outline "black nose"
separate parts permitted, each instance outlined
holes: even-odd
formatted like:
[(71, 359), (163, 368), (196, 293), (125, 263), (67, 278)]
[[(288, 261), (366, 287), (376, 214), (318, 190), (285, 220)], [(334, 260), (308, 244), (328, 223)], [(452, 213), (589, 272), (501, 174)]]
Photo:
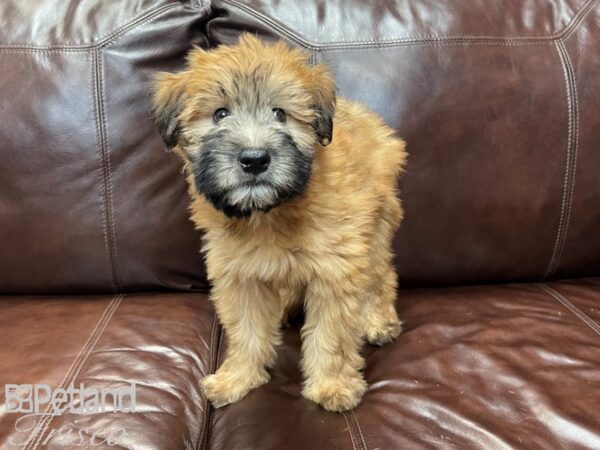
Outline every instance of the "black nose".
[(271, 160), (270, 154), (266, 150), (256, 149), (243, 149), (238, 155), (238, 160), (243, 170), (247, 173), (257, 175), (267, 170)]

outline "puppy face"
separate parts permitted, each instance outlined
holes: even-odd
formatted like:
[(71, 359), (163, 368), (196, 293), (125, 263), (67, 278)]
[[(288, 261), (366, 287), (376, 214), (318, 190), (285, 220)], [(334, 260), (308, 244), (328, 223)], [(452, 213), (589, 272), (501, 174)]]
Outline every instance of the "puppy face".
[(308, 55), (298, 49), (291, 49), (282, 43), (266, 45), (250, 35), (243, 35), (237, 45), (220, 47), (210, 52), (196, 49), (189, 54), (187, 70), (174, 74), (160, 74), (156, 81), (154, 103), (156, 124), (167, 146), (175, 149), (183, 159), (197, 194), (203, 196), (229, 217), (247, 217), (254, 211), (267, 211), (284, 201), (302, 193), (309, 180), (314, 152), (318, 150), (318, 144), (328, 145), (332, 138), (332, 124), (335, 102), (335, 91), (333, 79), (323, 66), (312, 67), (308, 63)]

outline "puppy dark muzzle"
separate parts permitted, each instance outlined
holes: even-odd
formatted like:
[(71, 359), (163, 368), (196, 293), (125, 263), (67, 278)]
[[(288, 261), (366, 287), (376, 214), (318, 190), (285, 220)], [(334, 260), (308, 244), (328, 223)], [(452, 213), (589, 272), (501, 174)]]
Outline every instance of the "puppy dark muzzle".
[(244, 172), (257, 175), (267, 170), (271, 161), (271, 157), (268, 151), (260, 149), (249, 148), (241, 150), (238, 155), (238, 161)]

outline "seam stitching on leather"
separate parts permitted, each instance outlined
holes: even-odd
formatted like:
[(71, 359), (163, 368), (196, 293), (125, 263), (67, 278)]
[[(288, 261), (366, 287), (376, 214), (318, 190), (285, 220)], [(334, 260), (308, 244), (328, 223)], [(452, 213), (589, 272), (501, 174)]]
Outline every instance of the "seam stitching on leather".
[(27, 52), (25, 51), (63, 51), (68, 52), (70, 51), (81, 52), (104, 46), (113, 41), (137, 26), (147, 22), (153, 19), (159, 15), (171, 9), (181, 6), (180, 3), (174, 3), (144, 11), (116, 29), (88, 43), (45, 46), (10, 44), (0, 45), (0, 52), (5, 50), (9, 52), (12, 50)]
[(559, 226), (557, 232), (553, 249), (552, 255), (542, 279), (547, 278), (553, 270), (554, 264), (560, 243), (564, 225), (565, 214), (568, 191), (568, 185), (570, 174), (571, 146), (571, 142), (573, 130), (573, 117), (572, 100), (568, 70), (562, 53), (560, 48), (556, 43), (555, 47), (558, 53), (562, 68), (565, 86), (567, 101), (568, 129), (567, 134), (567, 146), (563, 188), (559, 221)]
[[(60, 383), (59, 387), (64, 389), (73, 383), (91, 354), (125, 296), (126, 295), (123, 294), (113, 297), (101, 315), (77, 356), (72, 362), (68, 370)], [(45, 435), (55, 415), (50, 415), (51, 404), (49, 403), (45, 410), (45, 414), (40, 421), (32, 431), (26, 442), (25, 450), (34, 450), (38, 447)], [(57, 408), (52, 408), (54, 412)]]
[[(337, 51), (352, 48), (379, 48), (414, 45), (423, 46), (430, 45), (434, 46), (451, 45), (507, 45), (546, 44), (557, 40), (566, 39), (574, 31), (591, 9), (596, 0), (589, 0), (573, 18), (571, 22), (560, 32), (546, 37), (505, 37), (483, 36), (456, 36), (452, 37), (434, 36), (417, 36), (385, 41), (341, 41), (337, 43), (320, 44), (308, 41), (286, 27), (251, 9), (242, 4), (229, 0), (222, 0), (223, 2), (239, 8), (272, 27), (279, 35), (283, 34), (290, 40), (306, 48), (311, 48), (316, 51)], [(54, 52), (82, 52), (114, 43), (113, 39), (117, 38), (139, 25), (149, 21), (166, 11), (179, 6), (179, 4), (170, 4), (141, 14), (111, 33), (88, 44), (53, 46), (11, 45), (0, 45), (0, 53)], [(210, 11), (210, 7), (205, 7), (206, 11)], [(526, 42), (517, 42), (524, 39)]]
[(120, 285), (120, 280), (118, 274), (115, 228), (113, 217), (112, 185), (110, 159), (107, 136), (106, 135), (107, 131), (105, 122), (102, 56), (100, 50), (96, 49), (92, 54), (93, 62), (94, 104), (98, 149), (100, 153), (101, 163), (100, 171), (102, 182), (102, 207), (105, 247), (106, 254), (110, 270), (112, 287), (115, 292), (119, 291)]
[[(209, 354), (209, 373), (213, 373), (216, 369), (216, 365), (218, 362), (218, 351), (219, 353), (221, 331), (216, 313), (215, 311), (213, 318), (213, 322), (211, 328), (211, 338)], [(206, 448), (209, 434), (209, 429), (212, 416), (212, 406), (208, 398), (204, 397), (205, 411), (199, 437), (197, 444), (194, 448), (198, 449), (202, 449)]]
[(579, 115), (579, 106), (577, 80), (571, 59), (567, 49), (563, 41), (559, 42), (564, 53), (566, 61), (570, 71), (572, 79), (572, 86), (574, 105), (574, 125), (575, 129), (574, 134), (574, 147), (573, 164), (571, 184), (571, 190), (569, 199), (567, 220), (565, 227), (563, 244), (561, 248), (561, 252), (558, 257), (557, 264), (557, 269), (563, 255), (569, 228), (574, 195), (576, 183), (577, 165), (578, 164), (580, 120)]
[(106, 158), (106, 174), (107, 196), (108, 203), (107, 207), (109, 223), (110, 227), (109, 234), (112, 245), (112, 267), (113, 275), (117, 291), (121, 289), (121, 278), (119, 272), (117, 245), (117, 233), (114, 214), (114, 207), (112, 177), (112, 171), (110, 146), (108, 136), (108, 117), (106, 111), (106, 107), (105, 94), (106, 88), (105, 84), (103, 59), (101, 51), (97, 50), (99, 79), (100, 97), (100, 117), (103, 134), (103, 146), (105, 150)]
[(314, 51), (310, 51), (309, 63), (311, 66), (315, 66), (317, 64), (316, 59), (317, 61), (317, 56), (315, 51), (313, 50)]
[(460, 43), (467, 44), (484, 43), (491, 40), (496, 40), (495, 45), (514, 45), (538, 43), (546, 43), (565, 38), (572, 33), (591, 9), (596, 0), (589, 0), (573, 17), (571, 21), (560, 32), (547, 36), (512, 36), (416, 36), (378, 41), (342, 41), (325, 43), (321, 44), (308, 40), (286, 26), (254, 9), (235, 0), (222, 0), (223, 3), (236, 7), (257, 19), (265, 24), (270, 25), (273, 29), (299, 45), (319, 51), (323, 50), (332, 51), (353, 48), (372, 48), (391, 47), (397, 44), (412, 45), (426, 45), (430, 43)]
[[(211, 373), (215, 373), (217, 371), (219, 363), (222, 346), (224, 339), (224, 328), (219, 324), (217, 315), (215, 311), (215, 317), (217, 321), (218, 339), (216, 346), (216, 350), (213, 362), (211, 369)], [(210, 409), (210, 421), (208, 425), (205, 445), (204, 448), (208, 447), (208, 443), (210, 438), (210, 425), (214, 411), (212, 404), (207, 399)]]
[[(75, 358), (72, 362), (60, 383), (59, 386), (60, 387), (64, 386), (68, 377), (69, 378), (74, 366), (78, 360), (81, 356), (84, 350), (88, 345), (92, 337), (98, 328), (99, 324), (103, 322), (105, 316), (110, 309), (115, 297), (113, 297), (107, 306), (103, 311), (101, 315), (91, 333), (88, 337), (82, 348)], [(30, 447), (31, 443), (31, 439), (35, 438), (37, 434), (38, 434), (46, 419), (47, 415), (50, 412), (51, 404), (49, 402), (44, 411), (44, 415), (38, 424), (35, 426), (27, 440), (26, 439), (24, 450), (26, 450)]]
[(368, 450), (360, 424), (354, 410), (351, 410), (350, 413), (355, 423), (361, 442), (363, 450)]
[(558, 268), (563, 255), (566, 244), (569, 228), (573, 203), (574, 194), (576, 183), (576, 179), (579, 145), (579, 108), (577, 84), (574, 68), (567, 49), (562, 40), (558, 44), (561, 48), (564, 54), (565, 60), (569, 69), (571, 80), (572, 96), (574, 104), (573, 105), (574, 126), (573, 141), (572, 172), (568, 206), (566, 220), (563, 235), (563, 241), (556, 262), (555, 270)]
[[(77, 365), (73, 367), (75, 371), (72, 376), (68, 384), (74, 383), (80, 372), (106, 329), (125, 295), (120, 295), (114, 303), (114, 305), (110, 311), (106, 316), (103, 325), (98, 330), (98, 332), (94, 340), (82, 356)], [(35, 442), (32, 450), (36, 449), (44, 436), (55, 416), (51, 415), (47, 421)]]
[(567, 143), (567, 156), (565, 166), (565, 174), (559, 224), (551, 258), (542, 279), (546, 279), (554, 274), (558, 267), (564, 250), (570, 220), (574, 190), (578, 153), (579, 127), (578, 104), (576, 81), (572, 65), (569, 56), (563, 43), (560, 41), (555, 43), (555, 47), (559, 55), (565, 80), (565, 85), (567, 96), (568, 122)]
[(576, 316), (582, 321), (597, 334), (600, 336), (600, 326), (592, 319), (572, 303), (565, 297), (557, 291), (546, 284), (542, 283), (539, 283), (538, 286), (545, 291), (561, 304), (568, 309)]
[[(107, 39), (99, 44), (99, 47), (107, 47), (115, 43), (123, 36), (130, 31), (146, 24), (159, 17), (180, 5), (178, 4), (174, 4), (170, 5), (166, 5), (163, 9), (159, 8), (153, 13), (146, 16), (135, 23), (131, 23), (128, 27), (116, 35), (109, 39)], [(200, 10), (205, 13), (210, 13), (211, 9), (204, 5)]]
[(330, 53), (348, 50), (367, 50), (389, 48), (396, 48), (413, 46), (414, 47), (436, 47), (461, 46), (467, 47), (478, 46), (498, 46), (511, 47), (531, 45), (548, 45), (553, 43), (556, 39), (547, 39), (549, 40), (529, 41), (508, 41), (504, 40), (492, 41), (480, 41), (476, 40), (468, 41), (453, 41), (449, 40), (441, 41), (408, 42), (389, 45), (384, 43), (367, 46), (357, 46), (326, 48), (315, 48), (314, 51), (321, 51)]
[(104, 172), (105, 168), (103, 151), (102, 134), (99, 118), (99, 96), (98, 94), (99, 84), (97, 80), (98, 76), (98, 62), (96, 52), (90, 52), (89, 56), (91, 60), (92, 94), (97, 145), (99, 152), (99, 157), (100, 161), (98, 169), (99, 178), (102, 182), (101, 191), (100, 206), (102, 221), (103, 235), (105, 251), (105, 255), (111, 275), (111, 284), (114, 292), (116, 289), (116, 285), (114, 281), (114, 272), (112, 268), (111, 252), (110, 240), (108, 230), (107, 219), (108, 215), (106, 209), (107, 204), (106, 197), (106, 178)]
[(574, 17), (572, 21), (566, 26), (561, 33), (560, 40), (565, 40), (572, 34), (587, 15), (596, 1), (597, 0), (589, 0)]
[(358, 450), (358, 448), (356, 444), (355, 439), (353, 428), (349, 417), (347, 411), (343, 411), (342, 414), (346, 423), (351, 440), (353, 450)]
[[(221, 352), (222, 347), (225, 337), (225, 332), (224, 328), (220, 324), (218, 321), (218, 329), (219, 331), (218, 336), (219, 336), (217, 344), (217, 350), (215, 355), (214, 364), (211, 373), (215, 373), (218, 369)], [(210, 425), (207, 431), (206, 446), (207, 448), (210, 437), (210, 430), (211, 432)], [(212, 403), (209, 402), (211, 410), (210, 418), (212, 423), (213, 412), (214, 414), (214, 408), (212, 407)], [(218, 315), (216, 319), (218, 320)]]

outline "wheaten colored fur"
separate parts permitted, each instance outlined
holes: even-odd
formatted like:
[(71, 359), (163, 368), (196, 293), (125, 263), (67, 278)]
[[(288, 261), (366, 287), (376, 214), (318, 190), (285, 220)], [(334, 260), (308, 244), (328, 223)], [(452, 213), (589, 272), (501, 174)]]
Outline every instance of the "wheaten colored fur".
[[(174, 147), (184, 160), (189, 177), (192, 220), (204, 233), (204, 246), (209, 279), (213, 282), (212, 299), (228, 340), (227, 356), (219, 370), (202, 381), (203, 391), (217, 408), (239, 400), (251, 390), (270, 380), (266, 369), (275, 363), (275, 348), (281, 341), (281, 324), (287, 309), (303, 300), (305, 311), (305, 321), (302, 331), (302, 368), (306, 379), (302, 394), (330, 411), (341, 411), (356, 407), (367, 387), (361, 372), (364, 362), (359, 352), (363, 339), (375, 344), (388, 343), (402, 331), (395, 309), (397, 278), (392, 262), (392, 239), (402, 217), (397, 188), (397, 179), (405, 159), (404, 144), (379, 117), (362, 106), (343, 99), (337, 99), (331, 145), (324, 146), (319, 143), (313, 125), (316, 106), (335, 104), (333, 80), (324, 66), (309, 66), (306, 54), (281, 44), (266, 45), (246, 34), (236, 46), (220, 47), (211, 53), (197, 50), (190, 54), (188, 70), (175, 74), (164, 75), (158, 80), (155, 104), (159, 110), (175, 100), (181, 103), (176, 113), (181, 134)], [(214, 125), (207, 119), (222, 101), (214, 90), (232, 88), (234, 74), (265, 70), (260, 61), (269, 61), (267, 73), (260, 73), (266, 82), (257, 86), (247, 80), (236, 92), (262, 96), (273, 105), (285, 109), (290, 117), (286, 125), (299, 148), (312, 156), (312, 169), (308, 183), (302, 193), (265, 212), (258, 211), (245, 218), (229, 218), (195, 189), (192, 162), (195, 152), (202, 152), (198, 139)]]

